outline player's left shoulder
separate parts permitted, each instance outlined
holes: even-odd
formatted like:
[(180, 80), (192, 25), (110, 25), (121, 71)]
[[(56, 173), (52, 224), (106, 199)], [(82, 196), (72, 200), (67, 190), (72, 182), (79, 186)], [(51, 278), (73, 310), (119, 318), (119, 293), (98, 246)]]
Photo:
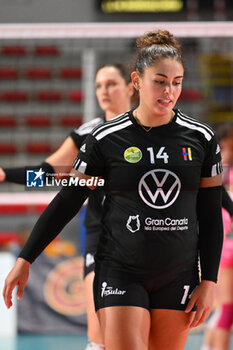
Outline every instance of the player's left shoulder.
[(212, 140), (215, 135), (215, 132), (211, 126), (199, 118), (197, 117), (192, 117), (178, 109), (176, 112), (176, 122), (181, 125), (184, 126), (189, 129), (200, 134), (201, 135), (208, 141)]

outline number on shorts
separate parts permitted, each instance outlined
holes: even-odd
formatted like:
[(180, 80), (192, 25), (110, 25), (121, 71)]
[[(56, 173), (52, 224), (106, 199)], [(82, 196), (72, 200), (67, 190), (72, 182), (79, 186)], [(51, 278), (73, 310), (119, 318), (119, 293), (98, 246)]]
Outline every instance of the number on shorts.
[(184, 292), (181, 302), (182, 305), (185, 304), (187, 299), (190, 287), (190, 285), (184, 285), (183, 289), (184, 287)]

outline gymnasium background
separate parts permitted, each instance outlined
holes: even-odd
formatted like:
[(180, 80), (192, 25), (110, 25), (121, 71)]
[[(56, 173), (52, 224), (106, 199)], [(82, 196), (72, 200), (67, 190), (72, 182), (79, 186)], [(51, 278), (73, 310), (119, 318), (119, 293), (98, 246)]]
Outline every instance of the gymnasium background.
[[(233, 122), (233, 8), (231, 0), (101, 0), (39, 0), (0, 0), (0, 167), (8, 167), (39, 164), (50, 154), (54, 152), (72, 129), (101, 114), (95, 98), (95, 72), (99, 65), (112, 62), (129, 63), (134, 55), (135, 38), (147, 31), (156, 28), (168, 29), (181, 39), (186, 65), (184, 87), (178, 106), (191, 115), (209, 123)], [(85, 231), (82, 225), (84, 209), (63, 231), (61, 235), (51, 244), (32, 267), (30, 279), (23, 300), (15, 305), (14, 310), (6, 311), (1, 297), (0, 306), (0, 344), (4, 350), (21, 350), (20, 337), (35, 335), (65, 335), (85, 337), (86, 327), (85, 298), (82, 282), (82, 255), (85, 243)], [(58, 188), (29, 189), (20, 185), (0, 183), (0, 287), (37, 218), (56, 193)], [(201, 341), (202, 329), (198, 329), (190, 339), (186, 349), (197, 349), (197, 342)], [(48, 350), (52, 349), (52, 345), (45, 343)], [(26, 350), (25, 343), (21, 349)]]

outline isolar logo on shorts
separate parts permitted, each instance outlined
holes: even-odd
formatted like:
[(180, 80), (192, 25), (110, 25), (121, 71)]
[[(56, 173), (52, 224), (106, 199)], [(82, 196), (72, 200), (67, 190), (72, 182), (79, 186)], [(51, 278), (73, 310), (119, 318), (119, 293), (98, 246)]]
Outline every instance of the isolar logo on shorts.
[(142, 153), (140, 149), (137, 147), (132, 146), (132, 147), (127, 148), (124, 153), (124, 156), (125, 160), (131, 163), (136, 163), (140, 161), (142, 157)]
[(121, 290), (117, 288), (114, 289), (112, 286), (108, 286), (106, 281), (102, 283), (101, 292), (101, 296), (102, 298), (110, 295), (123, 295), (127, 292), (125, 290)]
[(143, 175), (139, 183), (139, 192), (140, 196), (145, 203), (149, 206), (156, 209), (163, 209), (168, 207), (174, 203), (180, 192), (181, 184), (180, 180), (177, 175), (172, 172), (168, 170), (162, 169), (156, 169), (150, 171)]

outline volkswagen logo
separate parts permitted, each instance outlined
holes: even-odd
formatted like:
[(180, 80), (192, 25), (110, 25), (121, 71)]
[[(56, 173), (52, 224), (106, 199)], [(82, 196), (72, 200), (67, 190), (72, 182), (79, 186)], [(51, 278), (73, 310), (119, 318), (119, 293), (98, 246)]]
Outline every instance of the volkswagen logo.
[(144, 174), (139, 183), (139, 192), (140, 196), (145, 203), (149, 206), (156, 209), (163, 209), (168, 207), (172, 205), (180, 193), (181, 185), (180, 179), (172, 172), (168, 170), (160, 169), (156, 169), (148, 172)]

